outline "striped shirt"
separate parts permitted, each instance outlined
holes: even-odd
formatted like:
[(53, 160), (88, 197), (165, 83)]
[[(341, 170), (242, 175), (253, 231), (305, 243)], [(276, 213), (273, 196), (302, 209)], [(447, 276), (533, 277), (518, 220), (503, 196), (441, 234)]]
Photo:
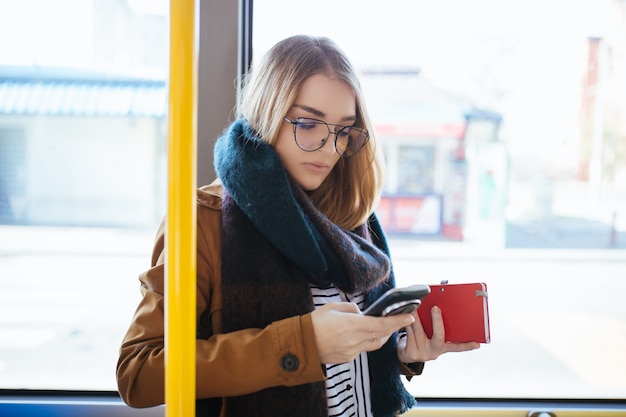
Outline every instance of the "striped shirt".
[[(373, 417), (370, 402), (370, 387), (367, 352), (361, 352), (352, 362), (326, 365), (326, 389), (328, 401), (328, 417), (352, 417)], [(316, 309), (329, 302), (355, 302), (363, 311), (365, 300), (365, 293), (350, 295), (333, 286), (325, 290), (311, 285), (311, 292)]]

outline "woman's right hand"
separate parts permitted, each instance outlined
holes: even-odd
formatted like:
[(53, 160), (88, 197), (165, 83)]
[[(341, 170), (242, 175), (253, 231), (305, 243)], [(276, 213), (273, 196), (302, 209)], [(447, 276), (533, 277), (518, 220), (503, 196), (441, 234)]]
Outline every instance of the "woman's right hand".
[(331, 302), (317, 309), (311, 313), (317, 347), (322, 363), (327, 364), (343, 363), (352, 361), (360, 352), (377, 350), (382, 347), (393, 333), (413, 323), (415, 319), (411, 314), (402, 314), (384, 317), (376, 317), (363, 315), (356, 304), (345, 302)]

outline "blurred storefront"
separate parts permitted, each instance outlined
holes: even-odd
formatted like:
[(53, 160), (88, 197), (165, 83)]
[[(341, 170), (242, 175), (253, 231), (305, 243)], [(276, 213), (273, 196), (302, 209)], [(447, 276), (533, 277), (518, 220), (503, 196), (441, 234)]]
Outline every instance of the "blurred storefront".
[(476, 107), (470, 102), (436, 87), (420, 76), (418, 70), (401, 71), (372, 71), (364, 73), (364, 84), (378, 140), (382, 145), (387, 161), (387, 179), (382, 200), (376, 211), (388, 233), (457, 240), (465, 240), (475, 224), (486, 221), (503, 230), (503, 216), (508, 162), (505, 146), (497, 140), (501, 116), (497, 113)]
[(165, 81), (116, 77), (86, 71), (28, 67), (0, 67), (0, 224), (14, 225), (143, 227), (159, 222), (164, 192), (166, 94)]

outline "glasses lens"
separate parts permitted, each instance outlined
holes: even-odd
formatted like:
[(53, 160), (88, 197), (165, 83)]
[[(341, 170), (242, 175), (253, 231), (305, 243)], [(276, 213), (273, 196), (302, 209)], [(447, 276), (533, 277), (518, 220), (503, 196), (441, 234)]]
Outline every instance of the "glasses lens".
[(337, 133), (336, 150), (341, 156), (346, 157), (356, 154), (367, 142), (369, 138), (367, 130), (355, 127), (345, 127)]
[[(324, 122), (316, 119), (298, 118), (294, 124), (294, 129), (296, 143), (303, 151), (314, 151), (320, 149), (326, 142), (330, 136), (330, 130), (328, 125)], [(336, 150), (341, 156), (346, 157), (356, 154), (367, 142), (369, 138), (367, 130), (360, 128), (346, 126), (336, 132)]]
[(314, 119), (298, 118), (295, 124), (295, 139), (297, 144), (302, 150), (309, 151), (314, 151), (322, 147), (329, 137), (329, 129), (325, 123)]

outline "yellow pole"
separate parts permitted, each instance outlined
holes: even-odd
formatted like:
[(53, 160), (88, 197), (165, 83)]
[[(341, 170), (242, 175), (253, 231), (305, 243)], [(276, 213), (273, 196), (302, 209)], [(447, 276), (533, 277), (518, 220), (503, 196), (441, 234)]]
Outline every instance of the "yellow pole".
[(170, 0), (170, 52), (168, 118), (168, 194), (166, 240), (165, 327), (165, 400), (167, 417), (193, 417), (195, 413), (195, 393), (196, 369), (195, 365), (196, 305), (196, 209), (195, 200), (196, 178), (196, 91), (197, 81), (195, 47), (195, 0)]

